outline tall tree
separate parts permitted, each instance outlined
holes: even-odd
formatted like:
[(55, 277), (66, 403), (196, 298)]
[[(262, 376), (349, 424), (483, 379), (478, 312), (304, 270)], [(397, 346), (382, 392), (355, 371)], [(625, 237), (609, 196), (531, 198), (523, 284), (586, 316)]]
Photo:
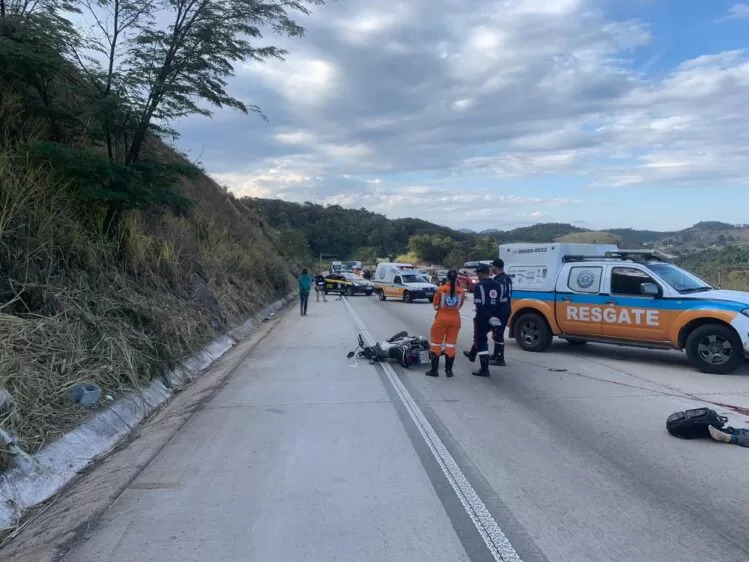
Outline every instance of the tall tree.
[(162, 132), (171, 120), (191, 114), (211, 115), (211, 111), (205, 106), (231, 107), (245, 113), (260, 111), (257, 106), (247, 105), (227, 92), (227, 80), (234, 72), (233, 63), (249, 59), (260, 61), (284, 56), (285, 50), (270, 45), (258, 46), (254, 42), (263, 38), (262, 29), (268, 29), (278, 34), (290, 36), (303, 36), (304, 29), (289, 17), (290, 12), (309, 14), (307, 6), (311, 4), (322, 4), (325, 0), (157, 0), (156, 9), (172, 21), (166, 28), (161, 28), (152, 20), (141, 23), (125, 64), (129, 78), (136, 114), (133, 136), (128, 149), (125, 162), (130, 165), (138, 160), (147, 133), (156, 120)]
[[(128, 46), (128, 35), (137, 32), (138, 27), (146, 23), (153, 24), (153, 16), (156, 0), (82, 0), (88, 14), (94, 22), (86, 46), (104, 57), (104, 68), (100, 68), (99, 60), (75, 51), (75, 57), (92, 80), (92, 84), (100, 93), (102, 119), (109, 160), (115, 160), (115, 136), (118, 131), (126, 143), (127, 136), (128, 108), (125, 101), (127, 94), (118, 66), (123, 49)], [(113, 88), (118, 95), (112, 97)]]

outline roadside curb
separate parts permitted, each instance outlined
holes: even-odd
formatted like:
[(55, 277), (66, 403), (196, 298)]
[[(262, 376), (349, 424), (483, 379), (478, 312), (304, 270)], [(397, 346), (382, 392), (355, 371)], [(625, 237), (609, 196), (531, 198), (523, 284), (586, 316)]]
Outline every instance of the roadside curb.
[(78, 426), (43, 448), (24, 466), (14, 468), (0, 475), (0, 529), (12, 527), (27, 511), (54, 496), (91, 463), (111, 451), (121, 440), (129, 435), (148, 415), (161, 406), (179, 390), (197, 378), (228, 351), (251, 335), (255, 328), (267, 320), (295, 298), (296, 294), (290, 293), (285, 297), (274, 302), (240, 325), (214, 340), (163, 377), (153, 380), (149, 386), (136, 390), (96, 413)]

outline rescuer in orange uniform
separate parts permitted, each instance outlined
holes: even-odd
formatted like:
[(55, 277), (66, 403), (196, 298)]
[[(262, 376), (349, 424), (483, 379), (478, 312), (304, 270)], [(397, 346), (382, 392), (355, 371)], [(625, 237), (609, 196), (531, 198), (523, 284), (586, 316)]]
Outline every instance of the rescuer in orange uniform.
[(452, 269), (447, 272), (447, 283), (440, 286), (433, 299), (433, 304), (437, 314), (431, 329), (431, 342), (430, 346), (431, 368), (425, 375), (435, 377), (439, 376), (438, 370), (439, 358), (442, 353), (443, 341), (445, 348), (444, 352), (446, 356), (445, 365), (445, 372), (447, 377), (453, 377), (452, 369), (455, 357), (457, 337), (461, 326), (460, 310), (466, 299), (465, 290), (457, 286), (457, 271)]

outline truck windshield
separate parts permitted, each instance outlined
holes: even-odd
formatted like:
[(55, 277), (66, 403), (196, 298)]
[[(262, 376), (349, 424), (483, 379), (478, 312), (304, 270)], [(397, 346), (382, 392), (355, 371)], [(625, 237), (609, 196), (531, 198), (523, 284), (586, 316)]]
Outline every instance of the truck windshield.
[(410, 283), (421, 282), (422, 280), (420, 279), (418, 275), (412, 274), (404, 274), (406, 275), (402, 275), (402, 282), (405, 283)]
[(674, 265), (666, 263), (651, 263), (646, 266), (668, 283), (672, 287), (682, 294), (688, 293), (706, 291), (714, 288), (698, 277)]

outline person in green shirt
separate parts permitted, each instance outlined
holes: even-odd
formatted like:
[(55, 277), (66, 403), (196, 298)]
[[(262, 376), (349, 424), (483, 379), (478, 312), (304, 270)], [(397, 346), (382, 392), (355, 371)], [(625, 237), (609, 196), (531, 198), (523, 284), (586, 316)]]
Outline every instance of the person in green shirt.
[(298, 279), (298, 284), (300, 299), (300, 312), (302, 316), (307, 315), (307, 310), (309, 295), (313, 285), (313, 279), (309, 276), (306, 267), (302, 272)]

